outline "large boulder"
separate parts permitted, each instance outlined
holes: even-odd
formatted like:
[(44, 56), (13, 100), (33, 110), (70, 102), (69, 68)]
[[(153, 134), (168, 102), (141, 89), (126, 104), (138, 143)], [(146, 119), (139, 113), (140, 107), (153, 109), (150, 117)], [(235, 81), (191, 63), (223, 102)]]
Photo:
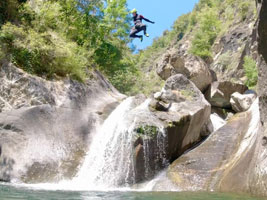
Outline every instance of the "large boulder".
[(212, 106), (223, 108), (231, 108), (231, 102), (230, 104), (231, 95), (236, 92), (238, 92), (241, 94), (242, 94), (249, 88), (246, 86), (241, 84), (235, 83), (233, 83), (229, 81), (224, 81), (220, 82), (213, 82), (208, 89), (205, 94), (206, 99), (209, 101)]
[(201, 140), (201, 132), (202, 128), (209, 120), (211, 107), (205, 99), (200, 90), (189, 80), (180, 73), (169, 78), (166, 82), (165, 86), (160, 94), (154, 95), (158, 98), (149, 100), (148, 108), (135, 110), (129, 113), (130, 117), (135, 120), (134, 127), (135, 134), (134, 145), (135, 150), (134, 157), (135, 162), (136, 182), (142, 181), (151, 177), (161, 169), (180, 156), (184, 152)]
[(260, 126), (259, 121), (258, 101), (255, 101), (252, 107), (249, 111), (237, 114), (228, 121), (226, 125), (216, 131), (204, 142), (200, 146), (177, 159), (176, 161), (172, 163), (168, 170), (168, 176), (176, 185), (180, 190), (191, 191), (203, 190), (206, 191), (234, 192), (249, 192), (249, 180), (247, 176), (249, 173), (249, 164), (252, 163), (253, 157), (251, 150), (255, 149), (255, 143), (257, 136), (257, 132)]
[(231, 99), (230, 101), (232, 108), (235, 112), (243, 112), (248, 110), (252, 104), (253, 102), (256, 98), (257, 97), (255, 93), (241, 94), (237, 92), (236, 92), (231, 95)]
[(0, 68), (0, 176), (0, 181), (21, 181), (29, 183), (55, 181), (65, 178), (70, 178), (74, 176), (88, 149), (88, 145), (91, 140), (90, 134), (95, 130), (97, 124), (100, 123), (120, 99), (125, 97), (118, 93), (104, 78), (100, 73), (96, 72), (93, 74), (94, 78), (86, 83), (81, 83), (67, 79), (63, 81), (49, 81), (28, 74), (9, 63), (5, 63)]
[(157, 72), (160, 77), (164, 80), (166, 80), (170, 77), (176, 74), (182, 74), (190, 80), (203, 92), (211, 83), (213, 79), (212, 73), (210, 71), (207, 64), (200, 58), (187, 53), (189, 46), (185, 45), (180, 48), (179, 49), (178, 51), (173, 49), (165, 53), (162, 57), (157, 64)]

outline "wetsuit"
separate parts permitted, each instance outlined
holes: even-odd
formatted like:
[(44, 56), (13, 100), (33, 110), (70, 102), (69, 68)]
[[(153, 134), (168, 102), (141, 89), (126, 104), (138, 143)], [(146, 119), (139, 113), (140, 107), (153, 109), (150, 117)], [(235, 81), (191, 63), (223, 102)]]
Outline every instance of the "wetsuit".
[(139, 38), (143, 36), (139, 35), (135, 35), (138, 33), (143, 30), (144, 32), (144, 34), (146, 34), (146, 30), (147, 26), (144, 24), (142, 24), (142, 20), (144, 20), (151, 23), (155, 23), (151, 21), (150, 20), (143, 17), (142, 15), (136, 14), (133, 18), (134, 23), (134, 27), (132, 28), (130, 33), (130, 37), (135, 38)]

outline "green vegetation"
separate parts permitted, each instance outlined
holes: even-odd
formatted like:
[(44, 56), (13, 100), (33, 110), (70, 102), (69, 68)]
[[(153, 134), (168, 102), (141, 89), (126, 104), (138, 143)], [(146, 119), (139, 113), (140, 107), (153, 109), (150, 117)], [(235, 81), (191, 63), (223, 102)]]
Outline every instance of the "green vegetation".
[(145, 137), (143, 136), (152, 137), (157, 136), (157, 135), (159, 132), (159, 128), (155, 126), (145, 125), (143, 126), (138, 127), (135, 131), (138, 135), (140, 137)]
[(256, 62), (249, 56), (245, 56), (244, 61), (244, 65), (243, 65), (245, 72), (246, 78), (247, 76), (246, 85), (251, 89), (252, 89), (256, 87), (258, 79), (258, 72)]
[[(253, 19), (253, 14), (255, 17), (255, 0), (200, 0), (191, 13), (180, 16), (174, 23), (171, 29), (164, 32), (162, 36), (154, 40), (153, 44), (145, 50), (140, 52), (139, 53), (136, 58), (138, 64), (137, 65), (140, 70), (147, 74), (151, 73), (151, 71), (156, 71), (156, 64), (161, 55), (171, 48), (177, 48), (181, 42), (188, 41), (190, 42), (190, 53), (200, 57), (206, 61), (210, 61), (212, 56), (212, 50), (213, 46), (217, 39), (223, 36), (229, 29), (233, 25), (248, 19)], [(232, 60), (230, 55), (227, 53), (219, 59), (221, 67), (225, 70), (232, 68), (235, 64), (236, 60)], [(134, 86), (142, 92), (146, 91), (148, 94), (160, 86), (157, 85), (149, 85), (149, 89), (146, 85), (141, 87), (140, 84)], [(151, 76), (151, 78), (145, 80), (150, 83), (158, 83), (160, 78)]]
[(33, 5), (26, 1), (8, 0), (0, 3), (0, 10), (3, 11), (0, 15), (0, 25), (2, 25), (0, 32), (1, 52), (3, 52), (5, 57), (27, 72), (48, 78), (71, 76), (73, 78), (82, 81), (88, 77), (88, 72), (94, 68), (101, 70), (112, 82), (118, 88), (123, 92), (128, 91), (138, 73), (131, 51), (127, 46), (129, 41), (128, 34), (130, 26), (129, 21), (130, 20), (128, 11), (126, 7), (126, 0), (109, 1), (96, 0), (90, 1), (68, 0), (47, 0), (49, 1), (36, 0)]
[[(128, 36), (130, 29), (130, 16), (126, 6), (126, 0), (94, 0), (90, 1), (70, 0), (35, 0), (33, 4), (26, 0), (6, 0), (0, 2), (0, 58), (8, 59), (27, 72), (50, 79), (68, 77), (83, 81), (89, 78), (92, 70), (97, 69), (104, 73), (111, 82), (119, 91), (128, 95), (134, 95), (138, 93), (143, 93), (147, 95), (160, 90), (164, 83), (156, 73), (155, 64), (162, 54), (171, 48), (175, 48), (184, 40), (188, 39), (191, 53), (208, 61), (212, 55), (212, 47), (217, 38), (225, 33), (234, 22), (245, 21), (250, 18), (248, 16), (255, 14), (255, 2), (251, 0), (200, 0), (191, 13), (180, 16), (174, 23), (171, 29), (165, 31), (161, 37), (156, 38), (151, 46), (137, 54), (133, 54), (133, 50), (128, 47), (130, 40)], [(220, 58), (220, 64), (225, 68), (231, 66), (227, 53)]]
[(10, 21), (14, 22), (16, 20), (18, 12), (17, 11), (18, 8), (20, 4), (26, 2), (26, 0), (2, 0), (0, 3), (0, 28), (6, 21)]
[(247, 14), (249, 10), (250, 5), (251, 6), (249, 2), (242, 2), (240, 5), (240, 12), (242, 20), (245, 20), (247, 18)]
[(232, 60), (230, 51), (227, 51), (227, 52), (221, 55), (220, 56), (218, 59), (218, 63), (217, 63), (220, 67), (220, 69), (222, 72), (229, 68), (230, 64), (231, 66)]
[(69, 74), (72, 77), (79, 80), (83, 80), (85, 77), (84, 68), (87, 62), (85, 56), (86, 52), (75, 43), (67, 40), (63, 35), (59, 35), (53, 32), (39, 33), (33, 29), (29, 29), (25, 30), (23, 27), (19, 27), (8, 23), (2, 27), (0, 36), (0, 40), (3, 45), (2, 47), (8, 57), (12, 62), (26, 71), (30, 73), (39, 75), (40, 76), (46, 76), (50, 78), (55, 74), (59, 76), (65, 76)]
[(191, 52), (195, 55), (199, 56), (205, 60), (212, 56), (211, 49), (212, 46), (216, 38), (220, 31), (220, 23), (218, 15), (216, 11), (207, 8), (201, 16), (200, 14), (199, 23), (199, 28), (194, 37), (192, 43)]

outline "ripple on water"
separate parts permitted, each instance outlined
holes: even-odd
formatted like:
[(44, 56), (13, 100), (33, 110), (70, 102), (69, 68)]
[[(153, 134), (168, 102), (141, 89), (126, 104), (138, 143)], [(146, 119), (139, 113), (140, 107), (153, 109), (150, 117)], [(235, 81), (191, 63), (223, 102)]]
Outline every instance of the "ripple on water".
[(178, 193), (180, 192), (126, 192), (90, 192), (68, 191), (60, 191), (38, 190), (34, 190), (29, 188), (21, 187), (15, 187), (11, 185), (7, 185), (3, 184), (5, 185), (0, 185), (0, 199), (7, 200), (261, 200), (261, 198), (252, 197), (239, 195), (227, 194), (222, 194), (202, 192), (198, 193), (186, 192)]

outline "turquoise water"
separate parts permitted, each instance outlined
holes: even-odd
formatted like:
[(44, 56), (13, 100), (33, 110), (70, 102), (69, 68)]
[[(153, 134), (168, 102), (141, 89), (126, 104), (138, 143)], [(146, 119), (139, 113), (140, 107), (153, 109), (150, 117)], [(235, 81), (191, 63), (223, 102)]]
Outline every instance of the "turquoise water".
[(24, 188), (4, 185), (0, 185), (0, 200), (263, 200), (260, 198), (252, 197), (235, 195), (229, 194), (201, 193), (189, 193), (167, 192), (81, 192), (59, 191), (33, 190)]

